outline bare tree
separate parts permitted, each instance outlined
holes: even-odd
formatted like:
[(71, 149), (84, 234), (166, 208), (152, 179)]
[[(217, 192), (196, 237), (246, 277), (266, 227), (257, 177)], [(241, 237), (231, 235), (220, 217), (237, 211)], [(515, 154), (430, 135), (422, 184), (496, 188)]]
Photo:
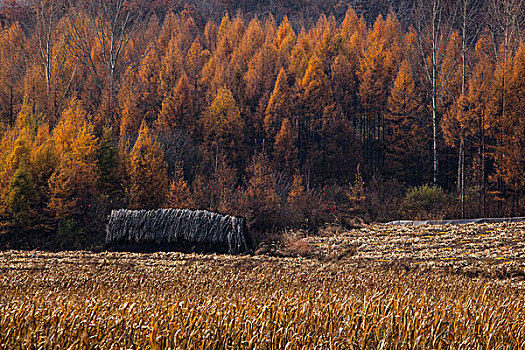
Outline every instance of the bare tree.
[(456, 7), (444, 0), (417, 0), (413, 13), (413, 24), (417, 34), (419, 56), (418, 65), (422, 74), (421, 81), (428, 93), (432, 127), (433, 181), (434, 186), (438, 186), (438, 176), (439, 172), (438, 155), (438, 145), (441, 101), (446, 87), (446, 83), (450, 77), (451, 71), (446, 72), (442, 69), (446, 53), (447, 43), (452, 30), (452, 25), (457, 15)]
[(67, 94), (70, 89), (71, 84), (74, 74), (69, 78), (69, 84), (59, 92), (58, 81), (64, 72), (65, 63), (67, 58), (66, 45), (66, 37), (57, 27), (66, 10), (64, 1), (56, 0), (35, 0), (32, 4), (32, 9), (35, 16), (35, 37), (37, 48), (37, 63), (42, 66), (46, 90), (46, 109), (50, 115), (55, 117)]
[[(483, 0), (460, 0), (459, 4), (460, 8), (459, 25), (461, 32), (461, 96), (465, 96), (466, 92), (466, 83), (468, 75), (467, 52), (469, 47), (473, 46), (476, 39), (482, 26), (482, 21), (480, 21), (481, 4)], [(458, 154), (458, 164), (457, 187), (461, 200), (462, 219), (465, 217), (465, 132), (463, 123), (460, 123), (460, 140)]]
[(0, 116), (1, 122), (11, 125), (15, 123), (18, 111), (18, 107), (22, 102), (24, 92), (23, 85), (19, 83), (23, 81), (28, 62), (27, 61), (28, 54), (26, 50), (26, 38), (19, 24), (16, 22), (8, 28), (2, 31), (0, 37), (0, 101), (3, 101), (0, 105)]
[[(135, 51), (131, 54), (125, 51), (130, 48), (131, 41), (142, 26), (147, 24), (149, 9), (146, 1), (112, 0), (94, 0), (71, 4), (68, 20), (71, 47), (76, 57), (86, 68), (88, 73), (95, 83), (102, 97), (108, 99), (106, 108), (110, 116), (114, 117), (113, 108), (114, 99), (120, 87), (120, 83), (133, 71), (138, 68), (143, 59), (154, 44), (155, 40), (145, 43), (142, 49), (134, 47)], [(98, 61), (92, 54), (93, 47), (98, 47), (100, 51)]]

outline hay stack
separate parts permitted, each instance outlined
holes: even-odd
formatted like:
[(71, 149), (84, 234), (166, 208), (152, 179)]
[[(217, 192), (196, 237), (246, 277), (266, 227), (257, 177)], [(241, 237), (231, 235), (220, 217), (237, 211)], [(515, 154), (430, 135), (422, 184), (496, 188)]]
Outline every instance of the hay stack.
[(218, 250), (226, 250), (230, 253), (246, 252), (248, 248), (244, 218), (240, 218), (227, 215), (223, 215), (203, 210), (171, 209), (145, 210), (121, 210), (112, 210), (106, 228), (106, 244), (121, 242), (142, 243), (172, 244), (183, 243), (214, 247)]

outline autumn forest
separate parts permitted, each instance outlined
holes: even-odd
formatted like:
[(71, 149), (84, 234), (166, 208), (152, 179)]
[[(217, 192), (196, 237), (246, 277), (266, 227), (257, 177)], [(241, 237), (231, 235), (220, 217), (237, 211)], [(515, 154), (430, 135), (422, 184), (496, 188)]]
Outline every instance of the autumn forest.
[(3, 233), (42, 239), (55, 235), (65, 244), (82, 244), (101, 234), (107, 213), (114, 208), (148, 209), (164, 207), (204, 209), (246, 217), (251, 230), (270, 233), (290, 227), (315, 229), (326, 223), (349, 225), (356, 216), (366, 221), (385, 221), (403, 218), (454, 218), (525, 215), (525, 29), (523, 25), (525, 6), (523, 0), (418, 0), (402, 19), (393, 9), (371, 20), (350, 5), (343, 19), (322, 14), (303, 26), (287, 16), (266, 14), (224, 13), (220, 20), (202, 18), (192, 6), (170, 7), (168, 2), (111, 0), (77, 1), (46, 0), (2, 3), (0, 15), (0, 220)]

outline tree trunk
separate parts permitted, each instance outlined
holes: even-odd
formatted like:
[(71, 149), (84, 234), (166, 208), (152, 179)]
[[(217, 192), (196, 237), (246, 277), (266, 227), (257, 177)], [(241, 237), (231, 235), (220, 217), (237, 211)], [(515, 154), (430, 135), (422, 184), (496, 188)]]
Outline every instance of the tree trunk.
[(436, 188), (438, 185), (438, 161), (437, 138), (437, 121), (436, 102), (436, 98), (434, 95), (432, 98), (432, 114), (433, 136), (433, 184)]
[(432, 118), (433, 140), (433, 184), (436, 188), (438, 185), (438, 153), (437, 144), (438, 122), (437, 110), (438, 106), (437, 95), (437, 42), (437, 25), (438, 5), (437, 1), (433, 1), (431, 35), (432, 35), (431, 41), (432, 49)]
[(465, 141), (463, 131), (461, 131), (460, 138), (460, 142), (458, 154), (458, 162), (457, 185), (457, 193), (460, 194), (461, 206), (461, 219), (465, 218), (465, 202), (464, 179), (465, 147)]
[[(458, 188), (460, 193), (461, 203), (461, 218), (464, 219), (465, 217), (465, 135), (464, 126), (460, 124), (460, 138), (458, 176)], [(463, 0), (462, 33), (462, 49), (461, 53), (462, 65), (462, 75), (461, 96), (465, 96), (466, 92), (466, 38), (467, 34), (466, 30), (467, 24), (467, 14), (468, 0)]]

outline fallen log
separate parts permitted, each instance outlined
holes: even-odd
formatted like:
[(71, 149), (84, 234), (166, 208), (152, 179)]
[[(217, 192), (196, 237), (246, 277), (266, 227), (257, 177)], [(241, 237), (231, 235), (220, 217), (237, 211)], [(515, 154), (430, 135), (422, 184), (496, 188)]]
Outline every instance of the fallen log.
[(231, 253), (248, 252), (248, 246), (245, 219), (240, 217), (229, 216), (203, 210), (171, 209), (143, 210), (131, 210), (121, 209), (111, 211), (106, 228), (105, 244), (122, 243), (149, 244), (154, 243), (158, 245), (192, 245), (205, 247), (209, 250), (224, 251)]

